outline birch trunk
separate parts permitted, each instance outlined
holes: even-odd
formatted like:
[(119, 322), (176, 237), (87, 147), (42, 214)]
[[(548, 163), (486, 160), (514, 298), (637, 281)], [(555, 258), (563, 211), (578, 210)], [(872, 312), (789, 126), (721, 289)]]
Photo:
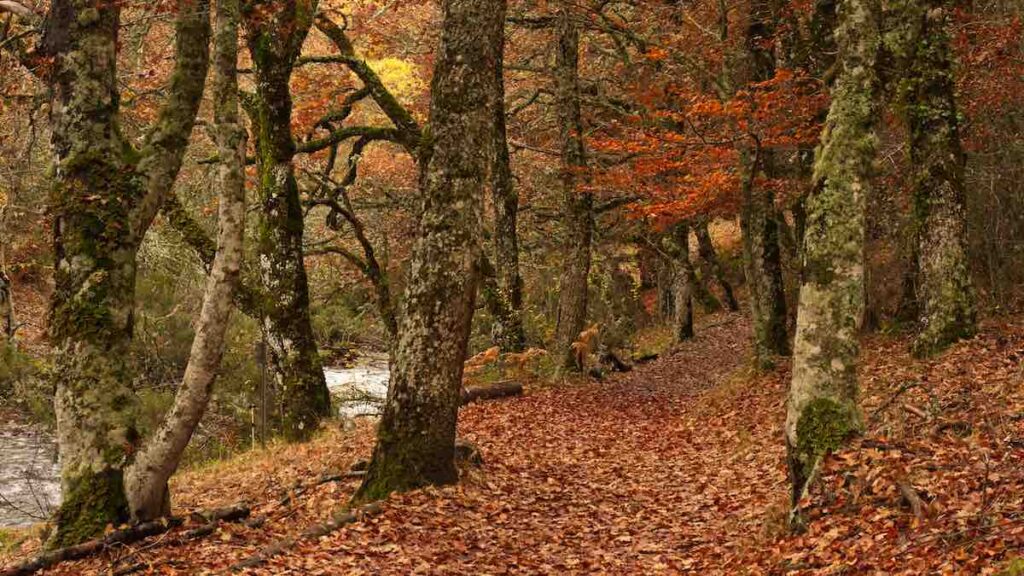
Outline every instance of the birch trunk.
[(245, 163), (245, 131), (238, 116), (237, 77), (238, 0), (218, 0), (214, 93), (214, 115), (217, 145), (221, 162), (218, 175), (219, 193), (219, 216), (218, 247), (207, 281), (202, 308), (184, 377), (173, 404), (156, 433), (145, 442), (126, 474), (125, 481), (130, 511), (133, 521), (147, 521), (170, 514), (170, 500), (167, 484), (206, 409), (222, 355), (232, 302), (232, 295), (239, 278), (244, 231)]
[(378, 431), (378, 441), (364, 482), (355, 496), (356, 502), (384, 498), (391, 492), (456, 482), (458, 476), (454, 461), (457, 414), (461, 396), (463, 366), (474, 307), (482, 249), (482, 218), (495, 140), (495, 67), (502, 57), (505, 0), (444, 0), (442, 36), (431, 89), (430, 132), (422, 150), (420, 184), (423, 199), (418, 236), (414, 249), (387, 398)]
[(836, 32), (840, 71), (832, 92), (832, 102), (815, 162), (815, 188), (807, 200), (807, 227), (804, 240), (804, 274), (799, 300), (792, 380), (788, 397), (785, 431), (794, 507), (798, 502), (823, 457), (863, 427), (858, 405), (857, 365), (859, 350), (858, 335), (864, 307), (864, 208), (876, 147), (875, 126), (878, 113), (878, 83), (874, 69), (879, 46), (877, 7), (872, 0), (843, 0), (839, 6), (839, 25)]

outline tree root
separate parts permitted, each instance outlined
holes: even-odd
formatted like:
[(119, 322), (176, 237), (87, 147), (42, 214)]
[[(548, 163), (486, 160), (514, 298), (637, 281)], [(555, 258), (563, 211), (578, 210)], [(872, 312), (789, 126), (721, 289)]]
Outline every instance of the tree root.
[(269, 545), (256, 554), (231, 566), (230, 571), (235, 572), (258, 566), (273, 557), (281, 554), (303, 541), (317, 539), (337, 530), (346, 525), (366, 517), (379, 513), (382, 509), (380, 502), (373, 502), (352, 510), (344, 509), (336, 513), (332, 519), (324, 523), (312, 526), (295, 535), (289, 536)]
[[(172, 516), (116, 530), (102, 537), (76, 545), (46, 552), (29, 561), (3, 570), (0, 576), (22, 576), (31, 574), (65, 561), (80, 559), (99, 553), (112, 546), (129, 544), (166, 532), (183, 524), (184, 518)], [(224, 521), (235, 521), (247, 518), (250, 512), (250, 507), (239, 505), (191, 515), (206, 521), (208, 525)]]

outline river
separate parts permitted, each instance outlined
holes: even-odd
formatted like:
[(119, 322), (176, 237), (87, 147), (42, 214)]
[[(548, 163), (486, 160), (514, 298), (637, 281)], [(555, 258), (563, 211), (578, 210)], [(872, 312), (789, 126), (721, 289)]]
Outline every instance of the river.
[[(56, 444), (51, 434), (38, 428), (14, 422), (0, 422), (0, 527), (14, 527), (32, 524), (46, 519), (60, 501), (59, 467), (56, 456)], [(363, 357), (353, 367), (325, 368), (325, 376), (340, 415), (349, 418), (376, 415), (387, 391), (389, 374), (387, 357)]]

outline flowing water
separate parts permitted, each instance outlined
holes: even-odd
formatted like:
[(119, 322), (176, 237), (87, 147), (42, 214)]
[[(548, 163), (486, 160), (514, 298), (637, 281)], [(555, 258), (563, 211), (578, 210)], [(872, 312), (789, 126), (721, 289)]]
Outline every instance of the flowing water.
[[(11, 527), (27, 525), (45, 520), (60, 502), (59, 466), (57, 462), (55, 441), (51, 434), (36, 428), (21, 424), (0, 422), (0, 527)], [(377, 414), (387, 392), (389, 373), (386, 357), (365, 357), (350, 368), (325, 368), (326, 379), (341, 416), (350, 418)]]
[(0, 527), (20, 526), (34, 523), (45, 519), (60, 501), (59, 467), (56, 460), (56, 445), (51, 435), (35, 428), (19, 424), (0, 424)]
[(358, 416), (375, 415), (379, 413), (380, 407), (386, 397), (390, 372), (386, 357), (364, 357), (351, 368), (325, 368), (327, 383), (341, 416), (352, 418)]

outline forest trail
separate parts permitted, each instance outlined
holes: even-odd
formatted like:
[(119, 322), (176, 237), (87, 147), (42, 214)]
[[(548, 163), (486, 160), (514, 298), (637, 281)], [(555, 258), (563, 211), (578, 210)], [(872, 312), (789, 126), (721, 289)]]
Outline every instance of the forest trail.
[[(938, 360), (916, 363), (906, 354), (906, 339), (877, 337), (867, 340), (863, 375), (865, 414), (879, 414), (865, 437), (831, 459), (823, 474), (809, 531), (796, 537), (783, 532), (788, 487), (781, 436), (787, 367), (754, 379), (747, 371), (749, 325), (739, 314), (708, 317), (697, 338), (658, 360), (605, 380), (534, 390), (524, 397), (469, 405), (460, 415), (459, 435), (479, 445), (486, 463), (469, 472), (459, 485), (392, 496), (381, 511), (316, 540), (302, 542), (245, 574), (831, 574), (837, 566), (851, 574), (990, 573), (1024, 544), (1022, 519), (1024, 410), (1024, 326), (1020, 321), (997, 325)], [(102, 573), (131, 566), (158, 574), (220, 573), (274, 542), (327, 519), (352, 494), (357, 481), (323, 483), (281, 502), (289, 487), (310, 485), (323, 472), (343, 470), (373, 447), (373, 429), (367, 421), (353, 431), (330, 430), (309, 445), (273, 447), (177, 476), (173, 487), (178, 509), (210, 508), (248, 499), (263, 525), (224, 524), (215, 535), (188, 543), (173, 535), (60, 567), (51, 574)], [(897, 480), (909, 482), (923, 499), (929, 517), (917, 520), (900, 497)], [(898, 406), (928, 406), (943, 416), (925, 422)], [(901, 389), (911, 378), (926, 383), (927, 390)]]

